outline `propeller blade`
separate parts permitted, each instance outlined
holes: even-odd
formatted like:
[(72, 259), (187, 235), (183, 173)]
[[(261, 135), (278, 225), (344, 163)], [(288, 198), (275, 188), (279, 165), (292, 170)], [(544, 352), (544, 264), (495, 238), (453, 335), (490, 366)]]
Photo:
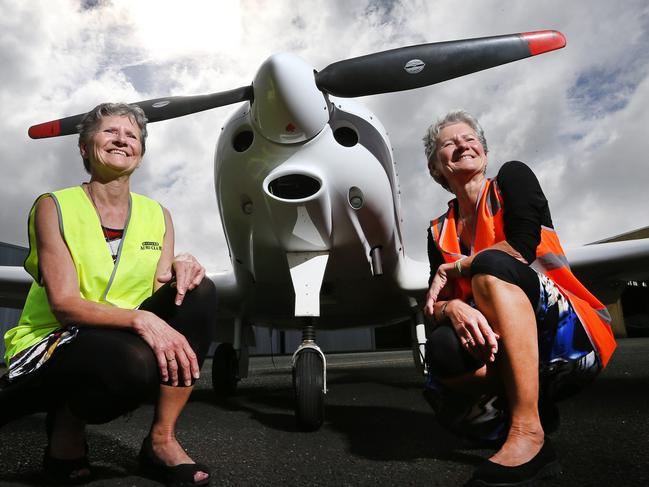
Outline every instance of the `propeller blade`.
[(315, 75), (318, 88), (332, 95), (342, 97), (354, 97), (407, 90), (426, 86), (553, 50), (563, 48), (567, 41), (561, 32), (550, 30), (542, 31), (417, 45), (385, 51), (341, 61), (331, 64)]
[[(218, 107), (253, 99), (253, 89), (251, 85), (227, 91), (204, 95), (167, 97), (143, 101), (135, 103), (143, 109), (149, 122), (155, 122), (178, 117)], [(31, 138), (35, 139), (67, 135), (77, 133), (77, 127), (86, 113), (35, 125), (29, 128), (28, 133)]]

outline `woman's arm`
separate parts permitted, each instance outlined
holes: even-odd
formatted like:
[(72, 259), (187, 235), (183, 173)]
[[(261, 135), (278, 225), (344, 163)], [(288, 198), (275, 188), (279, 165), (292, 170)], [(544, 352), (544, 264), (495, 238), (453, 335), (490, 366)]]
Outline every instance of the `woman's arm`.
[(440, 266), (444, 263), (441, 253), (435, 244), (429, 228), (427, 235), (427, 251), (430, 267), (430, 276), (428, 281), (429, 287), (429, 291), (427, 292), (423, 309), (425, 316), (432, 318), (437, 323), (441, 323), (446, 317), (442, 310), (447, 298), (451, 297), (450, 288), (443, 287), (437, 294), (431, 293), (431, 286)]
[(507, 244), (519, 253), (527, 264), (531, 264), (536, 258), (536, 250), (541, 240), (541, 226), (552, 227), (548, 203), (535, 174), (527, 165), (519, 161), (509, 161), (502, 166), (496, 178), (504, 203), (504, 230)]

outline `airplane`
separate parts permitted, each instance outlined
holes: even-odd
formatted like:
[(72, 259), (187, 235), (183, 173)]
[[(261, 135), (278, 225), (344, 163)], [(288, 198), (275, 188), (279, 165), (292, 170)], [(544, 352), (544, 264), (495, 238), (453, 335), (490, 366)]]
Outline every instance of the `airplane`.
[[(323, 424), (326, 382), (326, 357), (316, 342), (316, 330), (409, 323), (413, 331), (413, 353), (417, 367), (425, 374), (424, 353), (427, 327), (420, 307), (428, 284), (429, 264), (408, 257), (404, 247), (397, 172), (386, 130), (376, 116), (352, 98), (419, 88), (564, 47), (567, 40), (559, 31), (541, 31), (408, 46), (336, 62), (319, 71), (297, 56), (287, 53), (272, 55), (258, 68), (251, 85), (207, 95), (169, 97), (137, 102), (152, 123), (232, 104), (239, 104), (225, 124), (218, 139), (214, 163), (215, 192), (232, 265), (230, 272), (208, 273), (218, 290), (216, 348), (213, 359), (212, 380), (216, 392), (233, 394), (240, 379), (248, 376), (248, 349), (251, 325), (302, 330), (302, 342), (292, 357), (296, 420), (301, 430), (316, 430)], [(569, 264), (610, 303), (619, 297), (624, 281), (649, 277), (649, 239), (588, 246), (568, 251)], [(31, 280), (22, 267), (0, 267), (0, 306), (22, 307)], [(28, 133), (33, 139), (74, 134), (82, 114), (32, 126)]]

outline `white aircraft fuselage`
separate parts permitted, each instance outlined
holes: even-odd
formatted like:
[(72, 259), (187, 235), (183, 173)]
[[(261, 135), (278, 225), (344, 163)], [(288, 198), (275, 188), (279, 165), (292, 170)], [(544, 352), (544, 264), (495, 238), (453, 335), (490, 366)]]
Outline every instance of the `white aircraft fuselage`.
[[(215, 188), (222, 221), (238, 288), (245, 298), (239, 311), (250, 321), (262, 325), (300, 329), (306, 316), (314, 317), (316, 329), (387, 324), (406, 320), (410, 315), (410, 305), (396, 276), (405, 259), (399, 213), (399, 188), (390, 144), (384, 127), (372, 113), (355, 101), (327, 96), (316, 87), (312, 68), (294, 55), (281, 54), (270, 57), (260, 68), (253, 82), (254, 100), (241, 106), (228, 119), (219, 138), (215, 158)], [(302, 261), (311, 261), (315, 269), (297, 276), (291, 272)], [(308, 305), (310, 299), (318, 300), (318, 304)]]

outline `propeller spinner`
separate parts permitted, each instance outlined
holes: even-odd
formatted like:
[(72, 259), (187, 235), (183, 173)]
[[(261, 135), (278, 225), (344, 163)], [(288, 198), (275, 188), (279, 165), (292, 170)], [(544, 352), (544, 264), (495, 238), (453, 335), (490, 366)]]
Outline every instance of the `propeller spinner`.
[[(416, 45), (376, 53), (341, 61), (331, 64), (319, 72), (315, 72), (315, 84), (318, 89), (337, 97), (353, 97), (400, 91), (423, 87), (514, 61), (562, 48), (566, 45), (565, 37), (558, 31), (547, 30), (534, 32)], [(232, 90), (204, 95), (169, 97), (136, 102), (144, 110), (149, 122), (155, 122), (170, 119), (247, 100), (252, 102), (254, 98), (254, 86), (245, 86)], [(29, 136), (34, 139), (67, 135), (77, 133), (77, 126), (85, 114), (84, 113), (31, 126), (28, 131)]]

